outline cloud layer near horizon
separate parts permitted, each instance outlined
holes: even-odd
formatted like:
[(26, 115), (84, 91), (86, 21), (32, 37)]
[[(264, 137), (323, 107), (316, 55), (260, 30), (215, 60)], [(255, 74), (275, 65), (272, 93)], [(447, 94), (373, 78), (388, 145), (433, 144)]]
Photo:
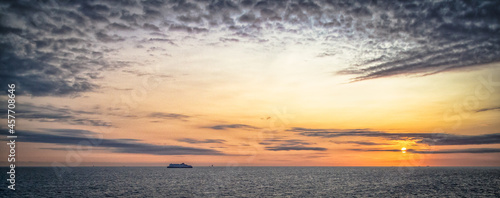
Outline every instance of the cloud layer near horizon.
[(499, 1), (406, 1), (402, 2), (380, 1), (256, 1), (249, 0), (237, 1), (222, 0), (214, 1), (131, 1), (106, 1), (18, 2), (0, 2), (0, 55), (4, 57), (0, 61), (0, 84), (17, 83), (23, 92), (35, 96), (66, 96), (95, 90), (99, 87), (95, 80), (102, 78), (102, 71), (117, 70), (137, 63), (110, 57), (120, 52), (124, 46), (133, 46), (148, 53), (158, 52), (165, 53), (163, 48), (148, 45), (160, 44), (175, 47), (183, 46), (186, 38), (194, 39), (198, 46), (221, 45), (225, 43), (258, 43), (262, 49), (277, 47), (285, 48), (290, 45), (320, 44), (323, 48), (318, 57), (348, 57), (351, 64), (340, 67), (332, 64), (332, 70), (342, 74), (354, 75), (354, 81), (399, 75), (415, 74), (423, 75), (500, 61), (500, 40)]
[[(74, 110), (66, 106), (64, 107), (55, 107), (51, 105), (36, 105), (29, 103), (24, 103), (16, 108), (16, 115), (19, 119), (24, 120), (44, 122), (66, 123), (72, 125), (92, 126), (105, 127), (112, 127), (112, 123), (110, 121), (94, 118), (90, 118), (94, 115), (100, 114), (94, 110), (96, 109), (86, 110)], [(7, 112), (7, 109), (0, 108), (0, 111)]]
[(310, 143), (303, 140), (297, 139), (286, 139), (277, 138), (273, 139), (265, 139), (258, 144), (262, 145), (266, 145), (265, 149), (271, 151), (325, 151), (329, 149), (322, 147), (315, 147), (309, 146), (314, 144), (315, 143)]
[[(299, 133), (299, 135), (311, 137), (332, 138), (349, 137), (366, 138), (377, 141), (339, 141), (331, 140), (330, 142), (338, 144), (350, 144), (366, 146), (380, 146), (395, 145), (387, 142), (380, 142), (380, 140), (396, 140), (411, 141), (417, 144), (422, 144), (432, 146), (452, 146), (475, 145), (483, 145), (500, 144), (500, 133), (473, 135), (460, 135), (444, 133), (392, 133), (381, 131), (372, 131), (368, 129), (349, 129), (345, 130), (339, 129), (323, 129), (303, 128), (295, 127), (287, 131)], [(496, 148), (473, 148), (451, 149), (436, 149), (430, 150), (407, 149), (406, 152), (422, 154), (442, 154), (465, 153), (500, 153), (500, 149)], [(401, 149), (373, 148), (356, 148), (354, 149), (347, 149), (352, 151), (375, 152), (401, 152)]]
[[(158, 145), (141, 142), (140, 140), (134, 139), (106, 139), (98, 136), (98, 134), (94, 132), (86, 130), (62, 129), (45, 129), (45, 132), (19, 131), (18, 129), (19, 141), (23, 142), (42, 143), (46, 143), (63, 145), (80, 146), (85, 147), (87, 146), (110, 150), (111, 152), (120, 153), (131, 153), (157, 155), (227, 155), (222, 152), (212, 149), (189, 147), (173, 145)], [(88, 150), (92, 148), (84, 148)]]
[[(357, 137), (380, 138), (388, 140), (413, 140), (417, 143), (431, 145), (470, 145), (493, 144), (500, 144), (500, 133), (473, 135), (460, 135), (444, 133), (391, 133), (380, 131), (373, 131), (366, 129), (353, 129), (349, 130), (331, 129), (322, 129), (302, 128), (296, 127), (288, 130), (292, 132), (297, 132), (299, 135), (313, 137), (331, 138), (346, 137)], [(372, 142), (362, 142), (363, 145), (368, 145)], [(377, 145), (374, 142), (372, 145)]]
[[(467, 153), (477, 154), (484, 153), (500, 153), (500, 149), (496, 148), (470, 148), (468, 149), (460, 149), (440, 150), (418, 150), (410, 149), (406, 150), (406, 152), (422, 154), (446, 154)], [(402, 152), (401, 150), (393, 149), (348, 149), (354, 151), (375, 152)]]

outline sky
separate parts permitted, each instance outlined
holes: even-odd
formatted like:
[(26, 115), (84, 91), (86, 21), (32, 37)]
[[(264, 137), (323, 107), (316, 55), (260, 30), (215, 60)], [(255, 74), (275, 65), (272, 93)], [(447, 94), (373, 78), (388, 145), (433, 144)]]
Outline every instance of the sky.
[[(21, 166), (163, 166), (169, 163), (185, 163), (199, 166), (500, 166), (500, 1), (269, 1), (183, 0), (159, 1), (67, 1), (0, 1), (0, 83), (5, 91), (0, 97), (2, 116), (1, 156), (7, 156), (7, 84), (16, 84), (16, 104), (17, 164)], [(0, 165), (7, 165), (6, 158), (1, 157)]]

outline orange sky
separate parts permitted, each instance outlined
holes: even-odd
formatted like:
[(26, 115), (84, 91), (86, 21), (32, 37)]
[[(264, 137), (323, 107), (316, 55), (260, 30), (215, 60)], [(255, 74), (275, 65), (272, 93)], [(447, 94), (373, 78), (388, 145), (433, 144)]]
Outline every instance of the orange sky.
[[(273, 11), (280, 20), (266, 15), (260, 8), (235, 4), (237, 10), (228, 5), (205, 5), (201, 2), (189, 2), (197, 6), (177, 5), (186, 9), (201, 9), (196, 11), (177, 12), (172, 4), (157, 6), (158, 13), (147, 12), (149, 4), (131, 8), (122, 5), (92, 4), (86, 12), (76, 7), (49, 4), (40, 5), (36, 21), (20, 17), (19, 10), (2, 8), (5, 15), (1, 26), (11, 28), (2, 39), (5, 76), (0, 83), (16, 83), (16, 129), (18, 133), (18, 165), (25, 166), (161, 166), (170, 163), (185, 163), (199, 166), (391, 166), (500, 166), (499, 102), (500, 98), (500, 64), (498, 60), (498, 41), (491, 36), (500, 26), (489, 18), (462, 19), (457, 13), (457, 25), (467, 29), (472, 24), (491, 29), (478, 29), (479, 34), (457, 31), (449, 39), (444, 27), (449, 19), (437, 20), (421, 17), (422, 23), (431, 25), (411, 30), (400, 28), (399, 19), (409, 24), (415, 21), (398, 15), (403, 13), (373, 5), (367, 6), (370, 17), (326, 4), (310, 10), (306, 5), (298, 5), (300, 13), (278, 5)], [(75, 12), (82, 20), (75, 19), (50, 12), (52, 8)], [(34, 27), (33, 23), (45, 24), (49, 29)], [(1, 104), (6, 104), (7, 95), (0, 95)], [(0, 155), (6, 156), (8, 151), (2, 148)], [(1, 124), (0, 128), (6, 132), (7, 125)], [(2, 166), (8, 163), (2, 158)]]
[[(224, 155), (165, 155), (121, 153), (112, 147), (86, 147), (86, 144), (68, 145), (60, 144), (19, 142), (19, 164), (33, 166), (46, 166), (56, 162), (78, 166), (101, 165), (151, 165), (156, 166), (174, 162), (183, 162), (199, 166), (212, 165), (224, 166), (229, 164), (244, 166), (427, 166), (496, 166), (500, 162), (498, 153), (474, 153), (428, 154), (385, 151), (358, 151), (350, 149), (379, 149), (398, 150), (404, 147), (409, 149), (437, 151), (451, 149), (478, 148), (500, 148), (498, 144), (476, 145), (429, 145), (418, 143), (410, 137), (395, 140), (379, 137), (348, 136), (332, 138), (305, 136), (290, 130), (296, 127), (314, 129), (328, 129), (332, 131), (348, 131), (354, 129), (392, 133), (446, 133), (460, 135), (480, 135), (494, 132), (498, 127), (498, 113), (494, 111), (476, 112), (476, 110), (493, 106), (499, 98), (497, 87), (488, 99), (479, 101), (474, 110), (464, 110), (461, 114), (454, 109), (454, 105), (462, 105), (480, 83), (476, 78), (487, 77), (495, 70), (486, 68), (472, 72), (446, 73), (416, 78), (393, 78), (346, 84), (334, 77), (319, 79), (302, 74), (303, 81), (293, 76), (278, 74), (261, 79), (256, 74), (253, 84), (236, 80), (252, 74), (244, 73), (242, 77), (227, 78), (223, 75), (216, 75), (206, 82), (197, 78), (198, 69), (185, 77), (167, 78), (145, 90), (140, 83), (145, 77), (127, 78), (110, 74), (106, 83), (119, 85), (124, 79), (128, 79), (120, 88), (133, 88), (129, 90), (114, 90), (103, 88), (101, 92), (90, 93), (85, 96), (71, 98), (39, 97), (18, 97), (18, 106), (21, 110), (33, 108), (41, 113), (50, 114), (50, 109), (69, 109), (78, 118), (107, 121), (111, 126), (84, 126), (57, 119), (52, 120), (30, 119), (19, 116), (17, 130), (38, 131), (56, 135), (49, 129), (80, 129), (95, 132), (92, 136), (104, 139), (134, 139), (152, 145), (173, 145), (218, 150)], [(279, 146), (304, 147), (304, 150), (287, 150), (275, 151), (270, 148)], [(212, 129), (216, 126), (225, 126), (242, 125), (234, 128)], [(452, 119), (454, 115), (463, 116), (459, 121)], [(362, 145), (355, 142), (369, 142), (375, 145)], [(295, 81), (296, 86), (282, 86)], [(71, 114), (55, 110), (58, 115)], [(202, 142), (208, 140), (220, 140), (213, 142)], [(31, 105), (24, 109), (23, 104)]]

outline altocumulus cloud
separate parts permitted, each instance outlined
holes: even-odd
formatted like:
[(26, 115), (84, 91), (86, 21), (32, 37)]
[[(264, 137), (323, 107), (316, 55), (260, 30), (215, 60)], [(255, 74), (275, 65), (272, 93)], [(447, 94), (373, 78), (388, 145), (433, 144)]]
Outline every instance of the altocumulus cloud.
[(456, 69), (466, 68), (481, 64), (498, 62), (500, 58), (500, 21), (498, 17), (500, 1), (410, 1), (278, 1), (258, 1), (246, 0), (241, 2), (226, 0), (202, 1), (131, 1), (18, 1), (0, 2), (0, 66), (0, 84), (17, 83), (21, 92), (35, 96), (51, 95), (56, 96), (78, 95), (83, 92), (93, 91), (100, 88), (94, 79), (103, 77), (94, 72), (116, 70), (138, 63), (111, 58), (110, 53), (119, 53), (122, 46), (136, 46), (140, 43), (168, 44), (172, 47), (181, 47), (184, 39), (193, 39), (200, 45), (219, 45), (257, 42), (263, 48), (278, 46), (320, 44), (325, 47), (318, 57), (351, 57), (349, 65), (339, 68), (332, 64), (332, 70), (342, 74), (354, 75), (353, 81), (408, 74), (426, 75)]

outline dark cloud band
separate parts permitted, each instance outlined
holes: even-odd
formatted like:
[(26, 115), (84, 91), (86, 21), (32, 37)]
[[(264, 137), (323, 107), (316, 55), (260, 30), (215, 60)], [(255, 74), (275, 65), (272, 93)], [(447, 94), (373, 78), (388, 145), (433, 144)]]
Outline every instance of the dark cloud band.
[(277, 138), (273, 139), (266, 139), (259, 143), (259, 144), (264, 145), (266, 145), (265, 149), (271, 151), (326, 151), (327, 149), (328, 148), (318, 147), (314, 147), (308, 146), (315, 144), (303, 140), (297, 139), (284, 139)]
[(192, 117), (187, 115), (175, 113), (169, 113), (155, 112), (148, 115), (148, 117), (152, 118), (169, 119), (178, 119), (182, 120)]
[(240, 124), (230, 124), (228, 125), (217, 125), (205, 127), (206, 128), (208, 128), (216, 130), (220, 130), (235, 129), (259, 129), (258, 127), (250, 126), (252, 125)]
[(226, 155), (218, 150), (199, 148), (171, 145), (159, 145), (144, 143), (136, 139), (110, 139), (98, 138), (94, 132), (83, 130), (61, 129), (47, 129), (44, 133), (25, 131), (17, 131), (19, 140), (21, 142), (45, 143), (65, 145), (84, 146), (89, 146), (107, 149), (116, 153), (132, 153), (158, 155)]
[(314, 147), (296, 146), (277, 146), (275, 147), (266, 147), (266, 150), (273, 151), (325, 151), (328, 149), (321, 147)]
[[(468, 153), (474, 154), (489, 153), (500, 153), (500, 149), (496, 148), (472, 148), (468, 149), (461, 149), (441, 150), (419, 150), (409, 149), (405, 151), (411, 153), (428, 154), (447, 154)], [(393, 149), (349, 149), (353, 151), (376, 152), (402, 152), (401, 150)]]
[[(78, 110), (73, 110), (67, 107), (56, 107), (49, 105), (35, 105), (28, 103), (24, 103), (24, 104), (16, 108), (16, 114), (20, 120), (26, 119), (32, 121), (45, 122), (49, 122), (64, 123), (72, 125), (97, 126), (106, 127), (112, 127), (112, 122), (104, 120), (91, 117), (94, 115), (98, 115), (98, 112), (94, 112)], [(8, 111), (0, 108), (0, 111)]]
[(298, 128), (293, 128), (288, 130), (299, 133), (299, 134), (304, 136), (328, 138), (347, 137), (359, 137), (382, 138), (392, 140), (414, 140), (418, 143), (433, 145), (469, 145), (492, 144), (500, 144), (500, 133), (476, 135), (458, 135), (443, 133), (392, 133), (377, 131), (373, 131), (362, 129), (347, 130), (329, 129), (320, 129)]
[(192, 144), (207, 144), (212, 143), (221, 144), (227, 141), (223, 140), (224, 139), (208, 139), (200, 140), (189, 138), (181, 138), (183, 139), (179, 139), (176, 141), (183, 142), (184, 142)]

